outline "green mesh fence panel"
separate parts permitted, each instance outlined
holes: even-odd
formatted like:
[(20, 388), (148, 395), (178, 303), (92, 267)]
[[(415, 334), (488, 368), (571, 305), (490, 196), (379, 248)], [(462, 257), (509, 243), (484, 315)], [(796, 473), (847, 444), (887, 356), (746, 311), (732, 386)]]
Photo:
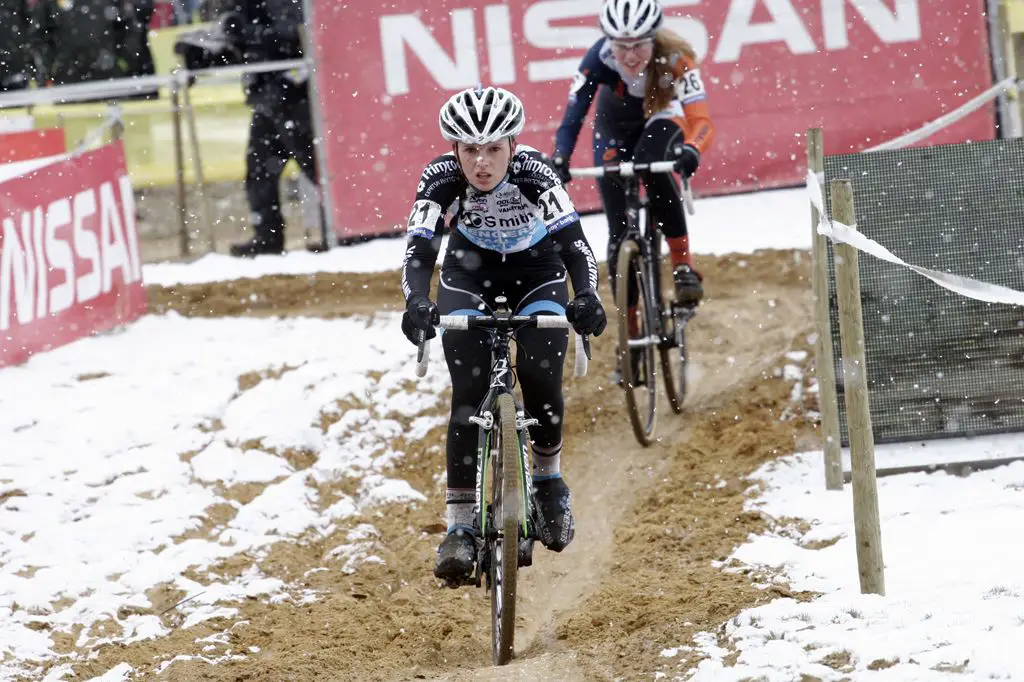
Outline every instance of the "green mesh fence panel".
[[(875, 441), (879, 443), (1008, 432), (1024, 430), (1024, 308), (976, 301), (949, 291), (911, 271), (861, 253), (859, 259), (871, 412)], [(948, 145), (826, 157), (823, 192), (828, 206), (830, 180), (844, 178), (852, 180), (858, 229), (908, 263), (1024, 290), (1024, 141), (998, 140), (979, 143)], [(842, 381), (841, 349), (832, 257), (829, 253), (830, 303), (843, 445), (849, 442)]]

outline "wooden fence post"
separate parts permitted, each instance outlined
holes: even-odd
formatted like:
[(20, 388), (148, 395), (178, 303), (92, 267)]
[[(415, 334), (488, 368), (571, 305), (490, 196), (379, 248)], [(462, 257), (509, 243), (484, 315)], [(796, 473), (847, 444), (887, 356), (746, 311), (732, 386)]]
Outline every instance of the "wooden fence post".
[[(844, 390), (851, 454), (851, 480), (853, 491), (855, 536), (861, 592), (885, 595), (885, 589), (873, 437), (868, 392), (865, 342), (862, 315), (858, 254), (854, 247), (844, 244), (834, 244), (837, 294), (840, 312), (840, 329), (843, 364)], [(832, 214), (835, 221), (856, 228), (852, 183), (849, 179), (832, 180), (830, 191)]]
[[(831, 490), (843, 490), (843, 470), (841, 456), (838, 405), (829, 308), (828, 265), (828, 239), (817, 231), (820, 218), (817, 208), (812, 205), (811, 210), (812, 238), (812, 287), (817, 338), (815, 345), (815, 371), (818, 382), (826, 489)], [(808, 170), (821, 180), (824, 169), (823, 137), (821, 128), (813, 128), (808, 131)]]

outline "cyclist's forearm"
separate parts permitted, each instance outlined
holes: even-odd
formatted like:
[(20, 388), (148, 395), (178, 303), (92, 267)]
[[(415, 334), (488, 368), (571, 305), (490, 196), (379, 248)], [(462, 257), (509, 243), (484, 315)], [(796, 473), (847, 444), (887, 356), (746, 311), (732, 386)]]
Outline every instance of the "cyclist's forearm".
[(597, 83), (588, 80), (579, 90), (573, 94), (563, 114), (563, 118), (555, 134), (555, 156), (561, 155), (568, 159), (573, 153), (586, 117), (597, 89)]
[(430, 238), (415, 236), (409, 238), (402, 270), (402, 288), (404, 296), (407, 302), (412, 296), (417, 295), (429, 298), (430, 290), (430, 282), (438, 256), (442, 239), (439, 233)]
[(598, 271), (596, 259), (580, 224), (578, 220), (552, 234), (552, 238), (557, 244), (559, 253), (569, 275), (575, 294), (579, 295), (583, 290), (592, 290), (596, 295), (598, 284)]

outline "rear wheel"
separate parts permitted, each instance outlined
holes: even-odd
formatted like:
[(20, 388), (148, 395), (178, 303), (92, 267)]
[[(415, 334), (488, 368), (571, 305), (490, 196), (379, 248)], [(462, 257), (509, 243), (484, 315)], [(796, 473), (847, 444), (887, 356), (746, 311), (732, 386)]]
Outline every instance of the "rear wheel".
[(493, 517), (498, 536), (494, 543), (491, 563), (492, 641), (492, 656), (494, 665), (504, 665), (513, 658), (518, 560), (522, 497), (522, 477), (519, 444), (516, 429), (515, 405), (511, 394), (505, 393), (498, 396), (496, 403), (498, 417), (496, 427), (499, 452), (493, 463)]
[[(619, 248), (617, 263), (615, 300), (618, 311), (618, 328), (619, 370), (626, 397), (627, 409), (635, 436), (641, 444), (648, 446), (653, 442), (656, 423), (657, 394), (656, 375), (656, 356), (657, 344), (653, 342), (656, 332), (655, 311), (650, 309), (651, 296), (638, 243), (632, 240), (625, 240)], [(636, 303), (630, 307), (630, 292), (637, 292)]]

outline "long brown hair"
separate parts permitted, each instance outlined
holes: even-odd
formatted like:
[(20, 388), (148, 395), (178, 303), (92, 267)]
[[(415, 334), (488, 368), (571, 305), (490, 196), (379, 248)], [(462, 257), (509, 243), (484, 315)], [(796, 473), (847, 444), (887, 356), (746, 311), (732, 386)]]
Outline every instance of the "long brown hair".
[(656, 33), (646, 86), (644, 104), (645, 116), (649, 117), (666, 108), (675, 96), (676, 76), (673, 70), (678, 60), (685, 56), (696, 64), (697, 56), (690, 44), (676, 33), (666, 28), (659, 28)]

